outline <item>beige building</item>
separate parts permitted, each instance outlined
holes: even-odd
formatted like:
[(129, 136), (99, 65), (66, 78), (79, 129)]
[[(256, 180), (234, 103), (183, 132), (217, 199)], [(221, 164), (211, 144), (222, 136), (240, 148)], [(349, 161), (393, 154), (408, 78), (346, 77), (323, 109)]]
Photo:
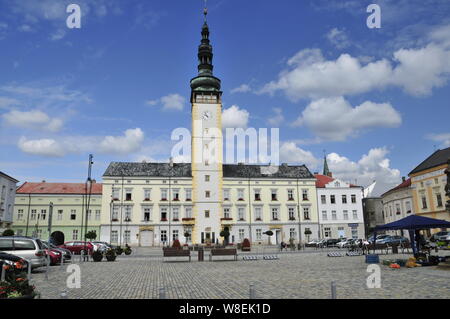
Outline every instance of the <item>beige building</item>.
[(76, 183), (49, 183), (45, 182), (35, 183), (26, 182), (18, 188), (15, 202), (14, 211), (13, 229), (17, 235), (31, 236), (46, 240), (51, 236), (59, 242), (78, 240), (82, 240), (86, 231), (87, 224), (87, 231), (95, 231), (99, 236), (102, 211), (102, 184), (93, 182), (91, 197), (87, 196), (86, 184)]

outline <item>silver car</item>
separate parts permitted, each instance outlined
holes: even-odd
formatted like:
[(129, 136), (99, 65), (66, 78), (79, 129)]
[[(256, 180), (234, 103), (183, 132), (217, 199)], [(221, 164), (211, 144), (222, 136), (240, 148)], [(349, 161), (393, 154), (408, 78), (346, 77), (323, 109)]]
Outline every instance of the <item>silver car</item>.
[(38, 239), (27, 237), (10, 236), (12, 237), (0, 237), (0, 251), (14, 255), (26, 260), (29, 260), (32, 268), (36, 268), (45, 266), (46, 264), (45, 254), (44, 254), (42, 242)]

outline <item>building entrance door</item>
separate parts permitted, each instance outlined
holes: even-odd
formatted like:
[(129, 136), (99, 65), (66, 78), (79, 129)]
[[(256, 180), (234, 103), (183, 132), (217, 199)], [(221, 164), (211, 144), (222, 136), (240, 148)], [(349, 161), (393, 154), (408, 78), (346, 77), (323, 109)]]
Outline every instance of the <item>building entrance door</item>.
[(282, 244), (281, 243), (281, 232), (280, 230), (276, 230), (276, 237), (275, 235), (276, 241), (276, 245)]
[(153, 231), (141, 231), (140, 234), (140, 246), (143, 247), (152, 247), (153, 245), (153, 240), (154, 236), (153, 235)]

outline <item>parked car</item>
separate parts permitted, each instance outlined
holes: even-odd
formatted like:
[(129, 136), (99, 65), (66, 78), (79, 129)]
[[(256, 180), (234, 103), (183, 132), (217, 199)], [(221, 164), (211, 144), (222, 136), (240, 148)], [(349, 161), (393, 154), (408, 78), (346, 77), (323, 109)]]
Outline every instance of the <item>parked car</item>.
[(81, 251), (86, 251), (89, 255), (90, 253), (91, 255), (94, 250), (94, 246), (89, 242), (77, 241), (71, 241), (57, 247), (67, 249), (73, 253), (78, 255), (81, 254)]
[(326, 246), (324, 247), (336, 247), (337, 243), (338, 243), (342, 240), (340, 239), (327, 239), (324, 245)]
[(312, 240), (307, 243), (306, 243), (305, 247), (318, 247), (318, 245), (321, 241), (322, 240), (314, 239)]
[[(375, 242), (377, 243), (381, 242), (379, 241), (382, 240), (387, 237), (389, 237), (389, 235), (383, 234), (379, 235), (376, 238)], [(373, 243), (374, 239), (373, 241), (373, 236), (371, 236), (369, 240), (370, 243)]]
[(72, 257), (71, 251), (67, 249), (59, 247), (53, 244), (46, 241), (42, 241), (42, 242), (45, 246), (49, 247), (54, 250), (61, 252), (64, 259), (64, 261), (72, 260), (71, 259), (71, 255)]
[(450, 241), (450, 231), (442, 231), (435, 234), (436, 241)]
[(15, 255), (10, 254), (2, 252), (0, 252), (0, 269), (4, 266), (9, 266), (14, 269), (17, 273), (28, 270), (28, 262), (21, 258)]
[(339, 248), (346, 248), (353, 244), (355, 240), (353, 239), (345, 239), (347, 240), (343, 240), (337, 243), (336, 246)]
[(0, 251), (14, 255), (26, 260), (29, 260), (32, 268), (36, 268), (41, 267), (46, 265), (46, 261), (42, 243), (39, 239), (29, 237), (13, 236), (6, 236), (4, 237), (0, 237)]
[(50, 265), (56, 265), (61, 263), (62, 253), (56, 250), (52, 249), (44, 248), (44, 252), (47, 258), (48, 255), (49, 257)]
[(382, 239), (378, 240), (377, 239), (377, 243), (384, 244), (394, 245), (398, 245), (402, 243), (407, 243), (410, 241), (406, 238), (401, 236), (396, 235), (394, 236), (388, 236)]
[(94, 251), (98, 251), (103, 252), (109, 249), (109, 245), (108, 247), (105, 243), (101, 242), (91, 242), (92, 246), (93, 244), (93, 249)]
[(102, 241), (93, 241), (90, 243), (95, 244), (102, 244), (108, 247), (109, 248), (114, 248), (112, 245), (106, 242)]

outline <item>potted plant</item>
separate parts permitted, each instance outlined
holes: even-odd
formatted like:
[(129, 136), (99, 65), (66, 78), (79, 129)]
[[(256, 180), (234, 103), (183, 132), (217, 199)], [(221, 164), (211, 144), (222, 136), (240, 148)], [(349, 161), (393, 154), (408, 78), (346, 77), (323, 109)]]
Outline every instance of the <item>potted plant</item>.
[(174, 240), (173, 245), (172, 243), (172, 248), (181, 249), (181, 245), (178, 239)]
[(35, 286), (29, 284), (27, 277), (26, 272), (23, 271), (22, 263), (17, 262), (13, 265), (2, 265), (4, 271), (6, 272), (5, 277), (5, 281), (0, 282), (0, 299), (34, 299), (36, 295)]
[(116, 259), (116, 254), (115, 250), (110, 248), (106, 251), (105, 256), (108, 262), (115, 261)]
[(241, 250), (244, 251), (251, 251), (251, 246), (250, 241), (246, 238), (245, 238), (242, 243), (242, 247)]
[(119, 247), (116, 247), (116, 251), (115, 251), (117, 255), (121, 255), (123, 252), (123, 248), (121, 246), (117, 246)]
[(129, 255), (132, 253), (132, 249), (131, 248), (127, 243), (126, 246), (124, 250), (125, 255)]
[(97, 250), (92, 253), (92, 258), (94, 262), (101, 262), (103, 258), (103, 254), (99, 251)]

